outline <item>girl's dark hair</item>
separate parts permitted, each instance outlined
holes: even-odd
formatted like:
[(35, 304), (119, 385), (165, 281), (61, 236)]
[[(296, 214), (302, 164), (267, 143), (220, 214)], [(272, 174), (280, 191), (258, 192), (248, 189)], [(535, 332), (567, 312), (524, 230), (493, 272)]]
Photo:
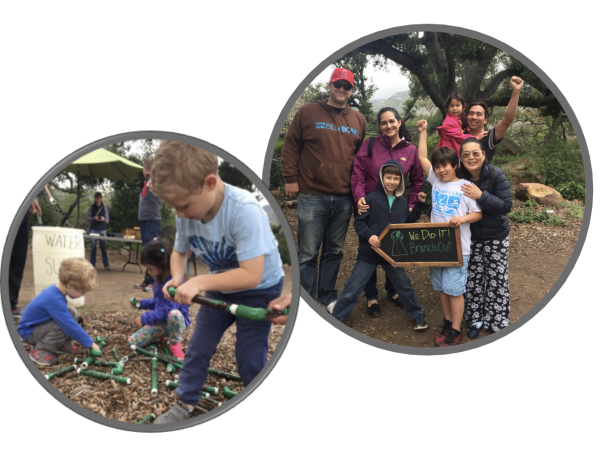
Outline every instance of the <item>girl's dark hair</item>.
[(99, 192), (97, 192), (94, 194), (94, 198), (102, 198), (102, 194)]
[(382, 175), (390, 174), (395, 175), (402, 176), (402, 172), (401, 172), (400, 168), (397, 167), (393, 165), (387, 165), (383, 168)]
[(464, 129), (467, 125), (467, 118), (466, 101), (462, 94), (454, 92), (448, 96), (444, 103), (442, 107), (444, 116), (448, 115), (448, 109), (450, 104), (452, 100), (458, 100), (463, 105), (463, 110), (461, 116), (461, 121)]
[(440, 165), (445, 165), (445, 163), (449, 163), (452, 167), (456, 169), (459, 164), (459, 159), (457, 153), (452, 149), (448, 147), (439, 147), (434, 149), (431, 156), (431, 163), (433, 168)]
[[(385, 107), (378, 110), (377, 116), (378, 126), (380, 123), (380, 117), (383, 113), (388, 112), (392, 112), (399, 123), (400, 121), (399, 132), (399, 136), (402, 140), (403, 137), (407, 142), (411, 142), (411, 136), (407, 128), (404, 123), (401, 119), (397, 110), (391, 107)], [(382, 134), (380, 129), (378, 134)]]
[[(462, 155), (463, 148), (465, 144), (472, 143), (476, 143), (479, 147), (481, 151), (484, 158), (484, 162), (483, 165), (487, 167), (490, 175), (490, 182), (486, 190), (491, 192), (492, 188), (495, 184), (495, 180), (496, 176), (492, 170), (489, 163), (485, 157), (485, 151), (482, 146), (480, 141), (477, 138), (471, 137), (463, 141), (460, 147), (460, 154)], [(471, 181), (472, 176), (468, 169), (461, 164), (459, 168), (456, 173), (458, 177), (466, 180)]]
[(140, 261), (145, 265), (150, 265), (158, 268), (160, 273), (156, 278), (160, 285), (167, 277), (170, 273), (170, 259), (172, 251), (171, 245), (166, 241), (155, 238), (155, 239), (151, 241), (143, 248)]

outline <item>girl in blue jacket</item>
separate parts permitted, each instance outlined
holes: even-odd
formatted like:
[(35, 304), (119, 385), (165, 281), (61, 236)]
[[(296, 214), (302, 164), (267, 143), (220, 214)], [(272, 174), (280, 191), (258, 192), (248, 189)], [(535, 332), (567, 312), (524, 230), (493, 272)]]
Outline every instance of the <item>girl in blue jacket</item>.
[(181, 344), (183, 333), (190, 324), (189, 311), (189, 305), (184, 305), (165, 299), (163, 292), (164, 285), (171, 279), (170, 266), (170, 261), (172, 250), (170, 244), (156, 238), (144, 247), (141, 256), (141, 263), (146, 267), (148, 274), (156, 280), (153, 287), (154, 291), (154, 298), (147, 300), (140, 300), (139, 309), (150, 310), (134, 320), (135, 325), (142, 328), (127, 339), (129, 344), (142, 347), (164, 340), (173, 356), (183, 360), (184, 356)]

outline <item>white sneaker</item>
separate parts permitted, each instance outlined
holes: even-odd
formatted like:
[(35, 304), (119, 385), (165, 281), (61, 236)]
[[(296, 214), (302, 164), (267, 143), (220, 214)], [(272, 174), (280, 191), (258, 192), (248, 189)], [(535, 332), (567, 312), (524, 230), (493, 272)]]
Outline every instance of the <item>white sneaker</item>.
[(336, 303), (337, 303), (337, 300), (330, 302), (326, 307), (327, 311), (331, 314), (332, 314)]

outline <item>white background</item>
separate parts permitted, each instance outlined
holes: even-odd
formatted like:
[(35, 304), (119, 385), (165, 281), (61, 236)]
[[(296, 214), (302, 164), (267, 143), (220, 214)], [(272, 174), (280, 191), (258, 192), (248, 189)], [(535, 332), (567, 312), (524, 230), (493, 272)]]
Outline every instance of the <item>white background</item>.
[[(465, 27), (493, 36), (523, 53), (548, 74), (569, 101), (587, 137), (592, 163), (598, 162), (595, 133), (598, 129), (596, 35), (596, 13), (569, 3), (568, 7), (532, 6), (526, 2), (426, 3), (318, 2), (224, 3), (222, 7), (182, 7), (178, 2), (102, 2), (89, 7), (78, 4), (23, 4), (1, 8), (0, 123), (3, 131), (0, 188), (4, 220), (0, 221), (0, 240), (3, 246), (12, 218), (31, 187), (62, 158), (90, 142), (117, 133), (140, 130), (175, 131), (204, 139), (230, 152), (261, 175), (267, 144), (279, 112), (303, 78), (334, 51), (361, 37), (383, 29), (416, 23), (435, 23)], [(30, 375), (17, 354), (4, 326), (0, 326), (3, 358), (1, 380), (3, 442), (56, 447), (74, 446), (87, 448), (141, 446), (191, 448), (300, 448), (312, 443), (320, 448), (406, 447), (437, 448), (465, 446), (495, 448), (586, 448), (597, 442), (598, 380), (597, 364), (600, 311), (597, 289), (597, 225), (593, 217), (589, 236), (576, 268), (557, 296), (534, 319), (502, 340), (469, 352), (439, 357), (408, 356), (371, 348), (330, 327), (302, 302), (292, 337), (278, 365), (252, 396), (228, 413), (208, 423), (174, 433), (143, 435), (100, 426), (74, 413), (51, 397)]]

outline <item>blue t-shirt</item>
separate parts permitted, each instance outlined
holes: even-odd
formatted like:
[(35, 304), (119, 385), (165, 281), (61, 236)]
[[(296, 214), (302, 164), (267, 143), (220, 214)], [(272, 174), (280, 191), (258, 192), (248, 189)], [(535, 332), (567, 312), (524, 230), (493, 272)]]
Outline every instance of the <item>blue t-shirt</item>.
[(223, 201), (215, 217), (209, 223), (183, 218), (176, 218), (177, 230), (174, 247), (176, 251), (186, 254), (191, 248), (199, 259), (204, 262), (212, 274), (224, 272), (240, 267), (238, 263), (264, 255), (264, 270), (260, 284), (252, 289), (264, 289), (277, 284), (284, 275), (282, 264), (278, 249), (278, 244), (272, 232), (267, 215), (250, 192), (225, 183), (225, 189)]
[(67, 307), (67, 299), (56, 285), (52, 285), (44, 290), (28, 304), (24, 311), (17, 330), (23, 340), (27, 339), (38, 325), (54, 320), (65, 334), (85, 347), (90, 348), (93, 342), (91, 338), (79, 324), (72, 317)]

